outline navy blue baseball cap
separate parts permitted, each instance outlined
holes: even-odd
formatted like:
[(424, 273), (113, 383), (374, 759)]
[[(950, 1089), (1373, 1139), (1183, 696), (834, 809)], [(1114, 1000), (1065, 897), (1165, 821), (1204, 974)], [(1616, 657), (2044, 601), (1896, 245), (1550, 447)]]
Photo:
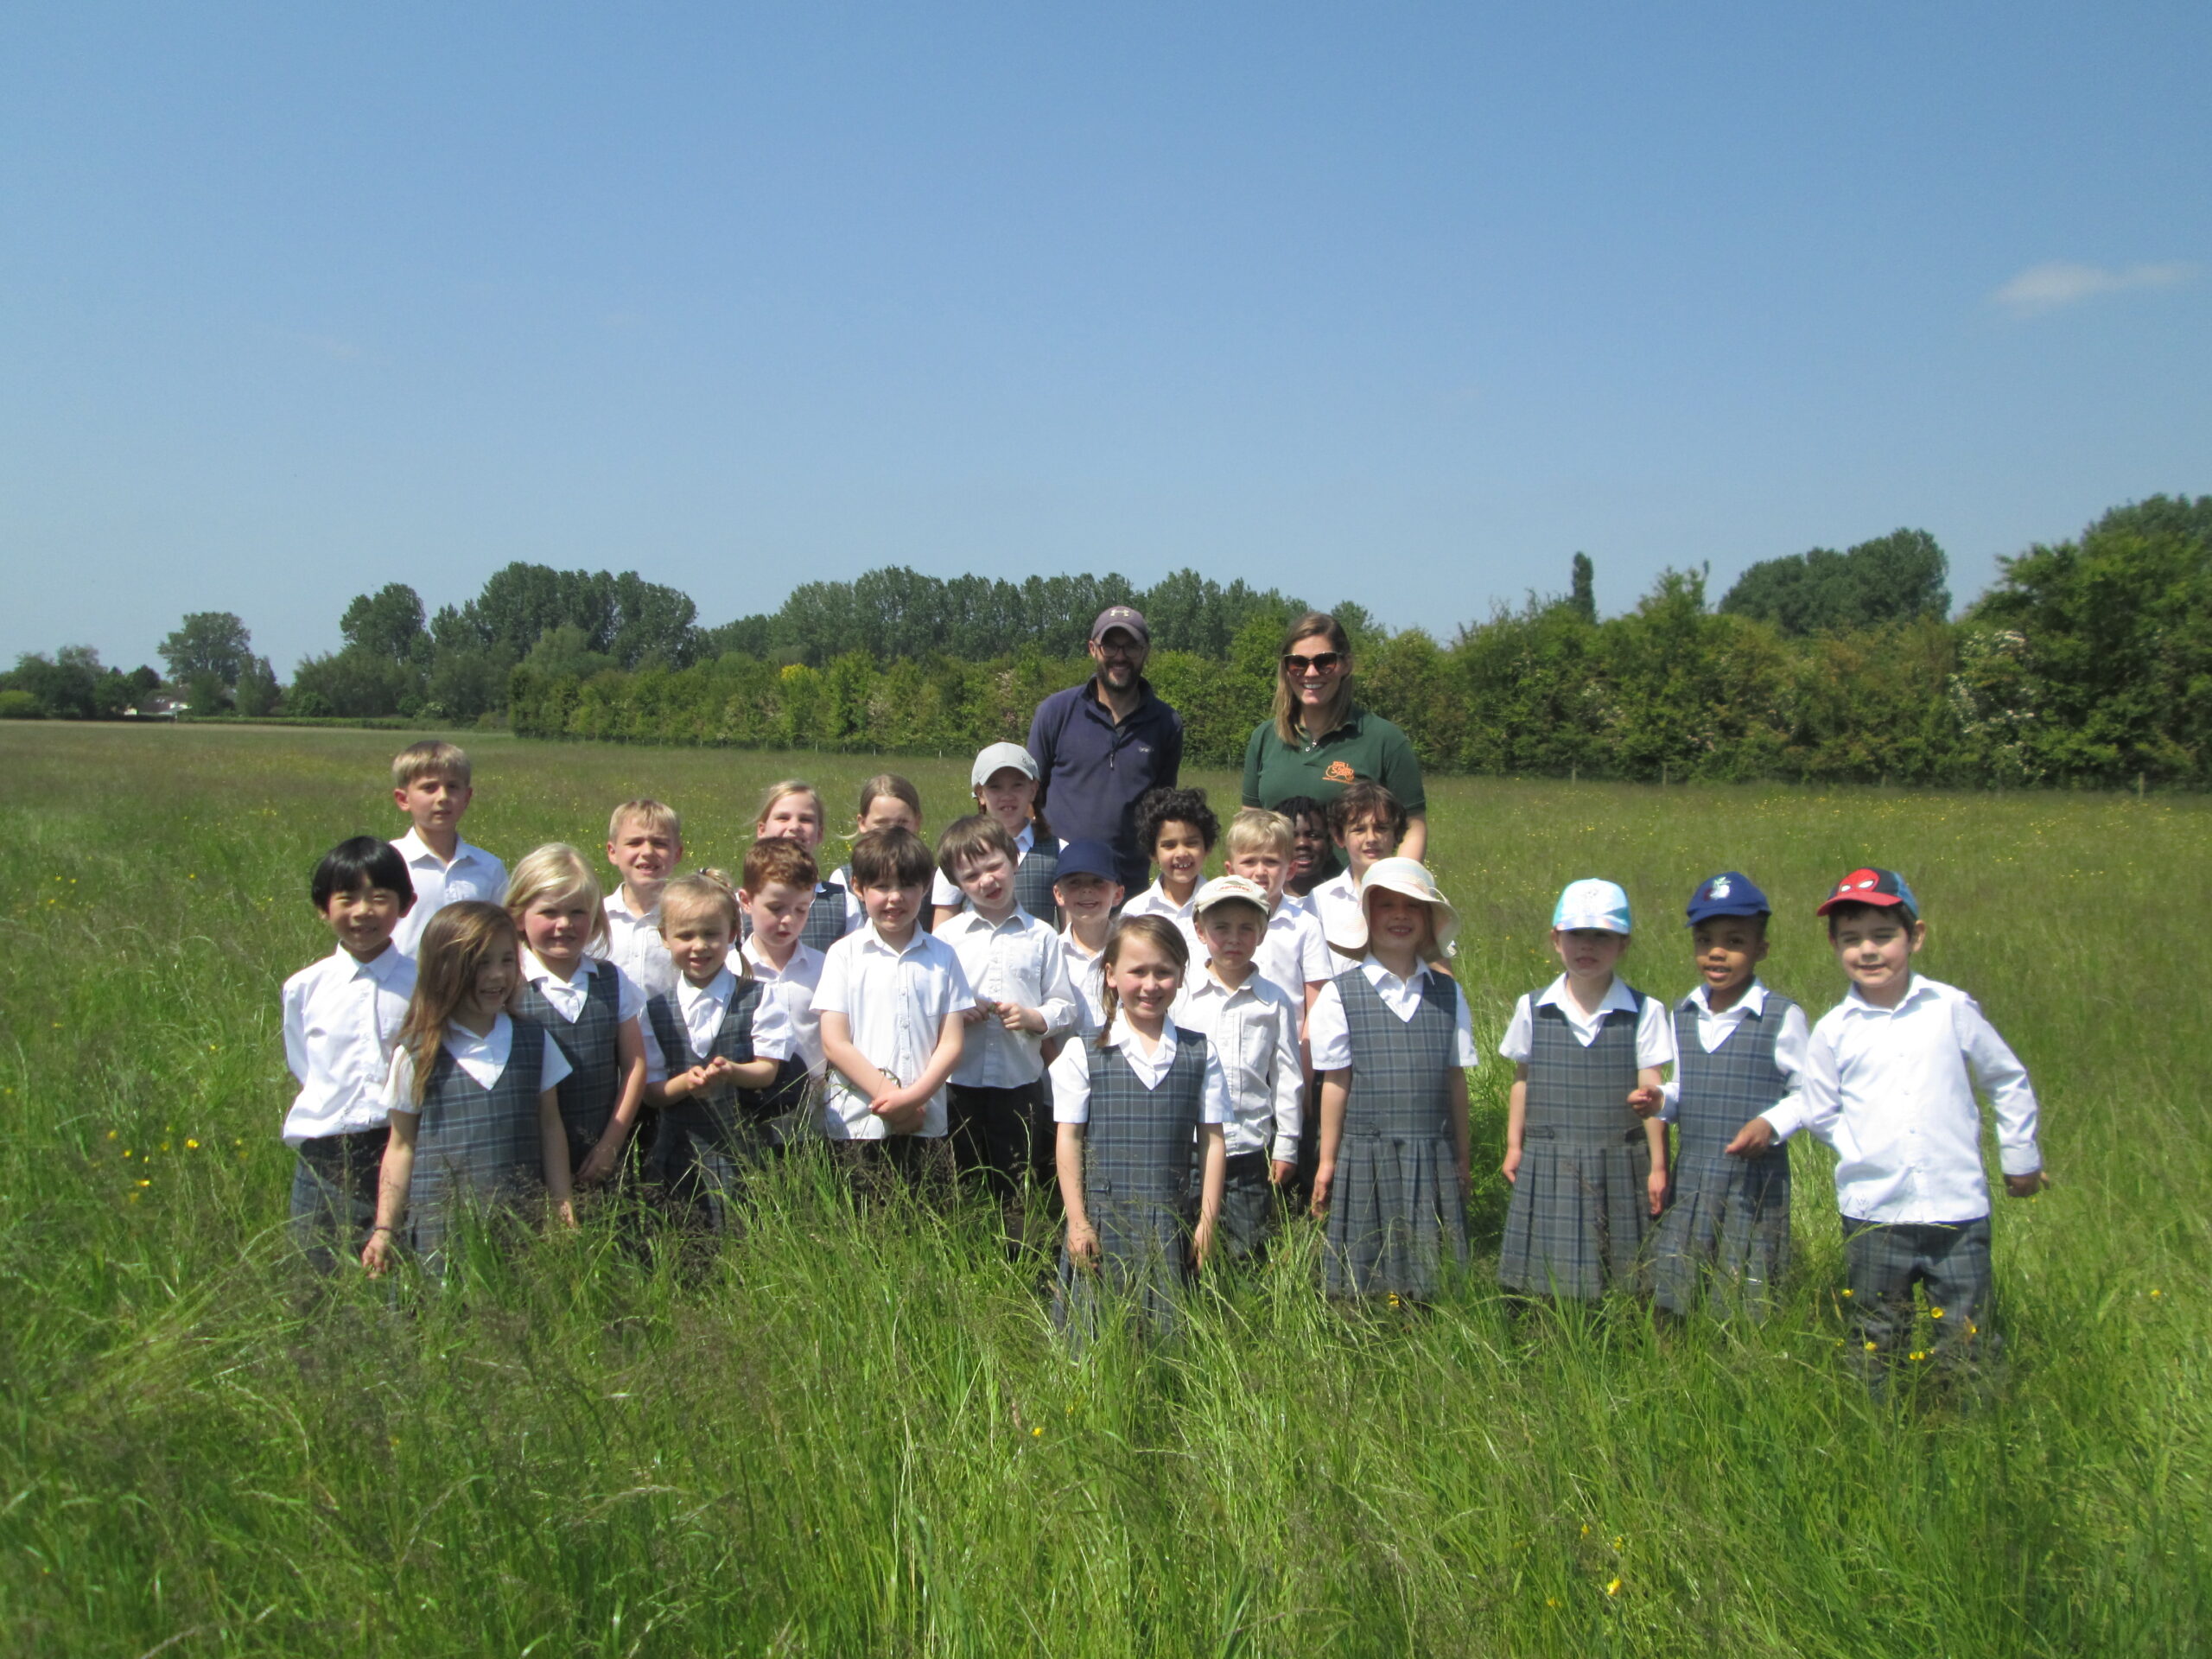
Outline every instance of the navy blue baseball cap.
[(1056, 879), (1079, 874), (1096, 877), (1119, 884), (1121, 878), (1116, 856), (1111, 845), (1103, 840), (1092, 838), (1071, 841), (1060, 849), (1057, 860)]
[(1749, 917), (1771, 914), (1771, 907), (1765, 895), (1748, 877), (1732, 870), (1710, 877), (1697, 887), (1685, 910), (1690, 926), (1719, 917)]

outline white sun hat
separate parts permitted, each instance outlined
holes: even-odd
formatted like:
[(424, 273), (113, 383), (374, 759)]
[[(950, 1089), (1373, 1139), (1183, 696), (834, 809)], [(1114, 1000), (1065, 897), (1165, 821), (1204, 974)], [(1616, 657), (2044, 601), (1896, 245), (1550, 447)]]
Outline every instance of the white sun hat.
[(1000, 770), (1015, 769), (1033, 782), (1039, 778), (1039, 770), (1037, 761), (1024, 747), (1012, 742), (1001, 741), (988, 745), (976, 755), (971, 772), (971, 787), (982, 787)]
[(1616, 883), (1602, 879), (1588, 878), (1570, 882), (1560, 893), (1552, 919), (1552, 928), (1560, 931), (1600, 931), (1627, 936), (1632, 931), (1630, 903), (1624, 890)]
[(1330, 942), (1350, 950), (1365, 950), (1369, 939), (1366, 899), (1369, 893), (1381, 888), (1414, 897), (1431, 907), (1437, 949), (1446, 957), (1457, 954), (1454, 943), (1459, 923), (1456, 910), (1439, 888), (1432, 873), (1418, 861), (1402, 856), (1379, 860), (1369, 868), (1359, 884), (1360, 913), (1356, 925), (1347, 917), (1339, 931), (1349, 937)]

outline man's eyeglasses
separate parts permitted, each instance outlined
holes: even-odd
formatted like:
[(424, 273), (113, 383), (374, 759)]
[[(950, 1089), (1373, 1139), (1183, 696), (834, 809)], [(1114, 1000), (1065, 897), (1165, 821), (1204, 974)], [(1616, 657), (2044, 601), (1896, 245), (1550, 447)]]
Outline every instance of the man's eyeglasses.
[(1325, 674), (1333, 671), (1344, 661), (1344, 654), (1332, 651), (1306, 656), (1286, 653), (1281, 659), (1284, 671), (1295, 675), (1310, 673)]

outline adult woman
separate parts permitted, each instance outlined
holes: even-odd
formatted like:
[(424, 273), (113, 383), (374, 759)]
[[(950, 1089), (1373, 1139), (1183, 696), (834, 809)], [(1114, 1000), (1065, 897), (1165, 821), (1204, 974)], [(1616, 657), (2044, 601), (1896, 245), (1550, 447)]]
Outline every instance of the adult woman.
[(1324, 613), (1309, 613), (1291, 624), (1281, 651), (1272, 719), (1254, 729), (1246, 749), (1242, 793), (1244, 805), (1273, 807), (1296, 796), (1309, 796), (1325, 805), (1356, 779), (1376, 781), (1393, 791), (1408, 814), (1408, 825), (1399, 854), (1421, 859), (1426, 847), (1425, 798), (1420, 766), (1403, 732), (1393, 723), (1353, 703), (1350, 640), (1336, 620)]

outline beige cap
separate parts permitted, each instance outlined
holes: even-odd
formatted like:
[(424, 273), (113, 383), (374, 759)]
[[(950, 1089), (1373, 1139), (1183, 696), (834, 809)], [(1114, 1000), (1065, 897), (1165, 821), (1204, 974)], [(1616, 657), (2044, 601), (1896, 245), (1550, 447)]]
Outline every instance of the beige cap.
[(1193, 918), (1203, 917), (1209, 908), (1226, 901), (1239, 901), (1256, 906), (1264, 917), (1269, 911), (1265, 890), (1249, 879), (1235, 875), (1224, 875), (1206, 881), (1193, 896)]

